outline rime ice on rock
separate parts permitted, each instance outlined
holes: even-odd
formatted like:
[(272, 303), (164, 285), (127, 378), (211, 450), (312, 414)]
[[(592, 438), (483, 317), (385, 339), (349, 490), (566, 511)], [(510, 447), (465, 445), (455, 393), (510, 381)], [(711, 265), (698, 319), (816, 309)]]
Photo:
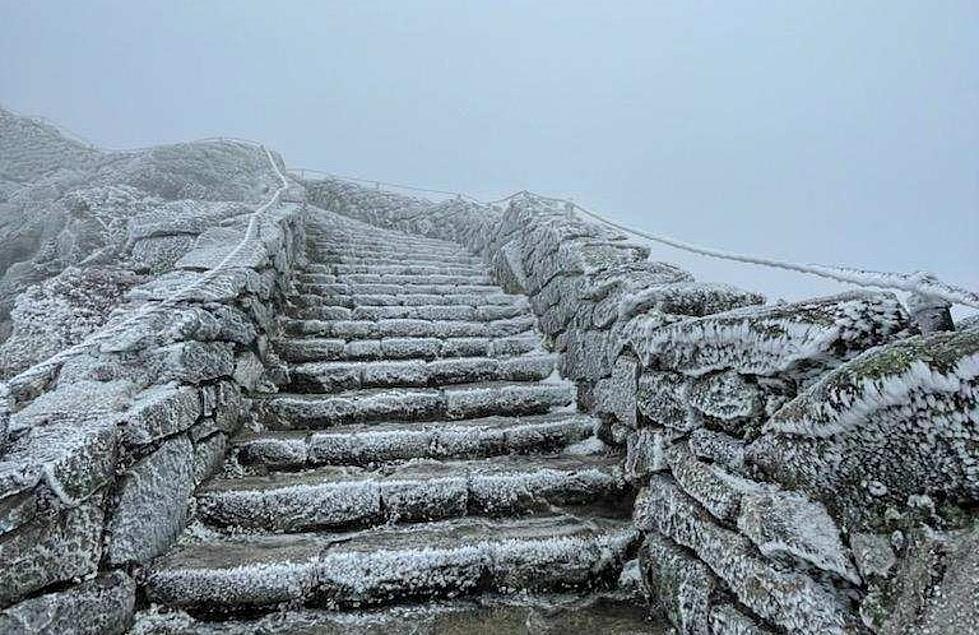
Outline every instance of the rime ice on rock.
[(970, 500), (979, 495), (979, 465), (971, 449), (975, 445), (977, 422), (974, 404), (979, 366), (979, 333), (973, 330), (906, 339), (870, 351), (831, 372), (774, 415), (764, 428), (764, 434), (749, 449), (749, 460), (781, 483), (810, 492), (848, 523), (873, 526), (880, 522), (881, 498), (870, 486), (872, 480), (885, 486), (883, 500), (903, 504), (909, 495), (939, 493), (954, 500)]

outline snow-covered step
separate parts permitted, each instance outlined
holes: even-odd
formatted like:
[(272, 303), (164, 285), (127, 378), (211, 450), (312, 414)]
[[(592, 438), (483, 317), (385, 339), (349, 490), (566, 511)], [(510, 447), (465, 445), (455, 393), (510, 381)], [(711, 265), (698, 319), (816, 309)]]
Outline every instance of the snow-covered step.
[(396, 233), (384, 233), (378, 234), (376, 228), (372, 228), (375, 233), (359, 232), (349, 232), (339, 231), (307, 234), (307, 242), (317, 244), (347, 245), (355, 248), (394, 249), (400, 249), (411, 250), (421, 248), (441, 249), (466, 253), (470, 253), (458, 243), (415, 235), (410, 236)]
[(496, 293), (479, 294), (467, 293), (440, 295), (442, 294), (373, 295), (363, 294), (355, 296), (346, 296), (311, 294), (306, 294), (291, 296), (290, 301), (294, 306), (305, 307), (336, 306), (354, 308), (360, 306), (403, 306), (452, 305), (481, 306), (486, 305), (510, 305), (521, 302), (519, 298), (500, 291)]
[(614, 591), (598, 591), (585, 595), (577, 593), (553, 593), (533, 595), (486, 595), (474, 598), (447, 600), (433, 600), (419, 604), (396, 605), (377, 608), (347, 611), (308, 609), (281, 611), (249, 619), (242, 617), (211, 622), (193, 617), (182, 611), (167, 612), (145, 611), (137, 614), (132, 632), (142, 635), (239, 635), (246, 633), (305, 635), (376, 635), (402, 633), (433, 635), (445, 633), (461, 635), (544, 633), (633, 635), (665, 632), (659, 624), (650, 620), (645, 601)]
[(327, 465), (366, 465), (420, 458), (425, 459), (476, 458), (512, 453), (526, 453), (556, 451), (589, 438), (596, 428), (597, 421), (593, 417), (575, 413), (554, 413), (543, 415), (516, 417), (499, 416), (448, 422), (424, 423), (385, 423), (344, 425), (317, 432), (297, 431), (253, 433), (238, 440), (236, 445), (238, 461), (251, 469), (299, 469)]
[(218, 527), (275, 532), (299, 532), (321, 529), (338, 530), (397, 522), (421, 522), (476, 515), (509, 516), (546, 511), (557, 505), (578, 505), (620, 498), (625, 486), (618, 457), (560, 457), (529, 455), (507, 455), (472, 461), (417, 460), (372, 470), (362, 468), (329, 466), (306, 471), (212, 480), (197, 492), (197, 516), (207, 524)]
[(458, 285), (482, 285), (493, 284), (492, 278), (487, 275), (450, 275), (430, 274), (426, 275), (412, 274), (374, 274), (362, 273), (340, 274), (301, 273), (296, 276), (296, 281), (300, 283), (323, 284), (343, 283), (362, 284), (369, 283), (402, 285), (403, 284)]
[(322, 252), (318, 253), (314, 252), (311, 256), (315, 259), (327, 261), (331, 263), (339, 264), (358, 265), (367, 264), (375, 266), (380, 265), (423, 265), (432, 266), (459, 265), (477, 267), (481, 266), (481, 261), (475, 257), (461, 256), (425, 256), (377, 257), (369, 255), (349, 255), (333, 254)]
[(432, 388), (407, 388), (358, 390), (322, 395), (281, 393), (255, 401), (259, 412), (270, 429), (315, 429), (350, 423), (377, 421), (456, 420), (495, 415), (543, 414), (553, 408), (569, 405), (574, 400), (575, 387), (571, 382), (561, 381), (552, 383), (525, 383), (491, 382)]
[(484, 266), (478, 265), (445, 265), (399, 264), (395, 265), (387, 264), (360, 264), (312, 263), (305, 266), (305, 271), (309, 273), (342, 274), (360, 273), (373, 274), (430, 275), (485, 275), (486, 271)]
[(147, 573), (144, 587), (148, 601), (165, 606), (218, 613), (273, 610), (283, 604), (329, 607), (356, 607), (385, 604), (410, 598), (470, 595), (480, 592), (504, 591), (511, 593), (577, 588), (590, 589), (613, 584), (636, 547), (638, 535), (627, 520), (594, 516), (543, 515), (534, 517), (493, 521), (481, 518), (465, 518), (405, 527), (401, 526), (347, 534), (240, 535), (216, 537), (181, 545), (154, 563)]
[(352, 309), (349, 319), (358, 320), (408, 319), (452, 321), (488, 321), (505, 320), (519, 317), (532, 316), (529, 304), (518, 298), (507, 304), (492, 304), (471, 306), (463, 305), (427, 305), (405, 306), (363, 306)]
[(295, 363), (321, 361), (354, 361), (451, 358), (476, 356), (500, 358), (507, 358), (537, 350), (540, 346), (539, 336), (533, 333), (527, 333), (497, 338), (481, 337), (457, 338), (403, 337), (358, 339), (346, 340), (335, 338), (306, 337), (302, 338), (284, 338), (276, 341), (275, 348), (278, 355), (286, 361)]
[(530, 316), (531, 312), (528, 304), (519, 300), (506, 304), (494, 304), (474, 306), (468, 305), (367, 306), (358, 306), (354, 307), (338, 306), (291, 307), (288, 312), (292, 317), (317, 320), (359, 320), (410, 319), (456, 321), (488, 321), (509, 319), (524, 316)]
[(296, 287), (300, 294), (309, 294), (335, 296), (379, 295), (415, 295), (419, 294), (432, 295), (477, 294), (497, 294), (501, 292), (500, 288), (494, 285), (446, 284), (363, 283), (335, 283), (327, 284), (298, 282)]
[(284, 320), (283, 327), (288, 336), (313, 336), (347, 340), (358, 339), (377, 339), (395, 337), (465, 338), (480, 337), (494, 338), (509, 337), (530, 331), (535, 325), (535, 319), (529, 315), (508, 319), (481, 321), (453, 320), (431, 320), (400, 318), (371, 320), (372, 319), (356, 320)]
[(538, 381), (547, 378), (554, 370), (558, 357), (553, 354), (533, 354), (500, 359), (489, 357), (461, 357), (446, 359), (422, 360), (418, 359), (398, 360), (331, 362), (311, 362), (295, 365), (290, 368), (288, 390), (296, 392), (335, 392), (362, 388), (435, 386), (486, 381)]
[(320, 254), (326, 259), (330, 259), (334, 256), (351, 256), (376, 259), (381, 258), (395, 258), (406, 259), (440, 257), (438, 258), (452, 258), (459, 262), (478, 262), (479, 259), (460, 247), (449, 247), (432, 245), (386, 246), (362, 245), (315, 241), (306, 243), (312, 252)]

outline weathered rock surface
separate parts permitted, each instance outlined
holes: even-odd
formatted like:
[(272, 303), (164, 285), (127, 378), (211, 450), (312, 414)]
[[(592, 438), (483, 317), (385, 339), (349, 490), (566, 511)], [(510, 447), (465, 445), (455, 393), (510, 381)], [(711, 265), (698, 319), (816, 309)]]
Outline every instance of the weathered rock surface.
[(974, 500), (979, 493), (979, 466), (975, 454), (979, 416), (975, 404), (979, 367), (979, 332), (965, 331), (910, 338), (872, 350), (833, 371), (771, 417), (762, 436), (748, 450), (749, 460), (772, 478), (792, 488), (803, 489), (826, 504), (844, 522), (873, 528), (882, 521), (883, 508), (887, 503), (903, 505), (909, 496), (918, 494), (939, 495), (958, 501)]
[(127, 575), (119, 570), (96, 578), (63, 591), (46, 594), (16, 604), (0, 612), (0, 632), (16, 635), (25, 635), (33, 633), (70, 633), (82, 635), (116, 635), (126, 632), (131, 623), (135, 602), (136, 583)]
[(129, 562), (145, 563), (168, 548), (183, 529), (185, 523), (187, 502), (193, 487), (193, 468), (194, 450), (189, 440), (182, 435), (165, 442), (152, 454), (135, 465), (121, 482), (118, 500), (108, 527), (109, 533), (107, 555), (112, 564), (123, 564)]

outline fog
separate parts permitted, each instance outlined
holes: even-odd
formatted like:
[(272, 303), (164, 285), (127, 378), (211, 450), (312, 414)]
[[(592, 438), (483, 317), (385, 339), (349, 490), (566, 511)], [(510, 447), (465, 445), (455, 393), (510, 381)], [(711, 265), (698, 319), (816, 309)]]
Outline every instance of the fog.
[[(291, 165), (378, 180), (440, 188), (492, 199), (522, 189), (568, 197), (621, 222), (713, 247), (778, 258), (897, 271), (930, 270), (949, 281), (979, 289), (979, 2), (578, 2), (431, 1), (341, 2), (31, 2), (0, 0), (0, 102), (24, 114), (43, 115), (98, 144), (121, 148), (224, 135), (257, 139), (280, 151)], [(786, 299), (836, 291), (844, 287), (820, 279), (708, 259), (655, 246), (655, 257), (679, 263), (704, 280), (728, 282)]]

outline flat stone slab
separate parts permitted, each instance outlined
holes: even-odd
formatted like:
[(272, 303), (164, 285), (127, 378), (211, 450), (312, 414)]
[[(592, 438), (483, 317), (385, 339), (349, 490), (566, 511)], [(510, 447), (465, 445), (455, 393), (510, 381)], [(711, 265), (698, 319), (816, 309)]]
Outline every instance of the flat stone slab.
[(497, 338), (481, 337), (453, 338), (421, 337), (400, 337), (346, 340), (331, 338), (288, 338), (279, 340), (275, 347), (280, 357), (287, 362), (358, 361), (419, 359), (426, 360), (476, 356), (498, 358), (512, 357), (540, 349), (541, 344), (538, 336), (532, 333)]
[(508, 453), (524, 453), (556, 450), (586, 439), (593, 434), (597, 420), (589, 416), (572, 413), (551, 414), (522, 417), (490, 417), (429, 424), (382, 423), (339, 426), (323, 432), (284, 432), (262, 433), (246, 437), (238, 442), (238, 459), (242, 464), (273, 469), (293, 469), (323, 465), (364, 465), (417, 458), (473, 458)]
[[(515, 318), (483, 321), (406, 319), (322, 320), (286, 320), (283, 325), (286, 333), (293, 336), (314, 335), (320, 337), (346, 340), (408, 337), (457, 338), (485, 337), (494, 338), (512, 336), (530, 331), (534, 328), (535, 320), (530, 316), (521, 316)], [(359, 296), (359, 301), (367, 296)]]
[(565, 406), (573, 402), (574, 386), (568, 382), (534, 383), (487, 382), (475, 384), (464, 384), (440, 388), (412, 388), (355, 390), (327, 395), (279, 394), (257, 403), (263, 419), (270, 429), (312, 429), (344, 424), (387, 420), (392, 421), (457, 420), (494, 415), (543, 414), (552, 408)]
[(489, 357), (458, 357), (453, 359), (334, 362), (314, 362), (297, 365), (290, 368), (288, 389), (297, 392), (335, 392), (354, 389), (384, 387), (412, 387), (437, 386), (485, 381), (539, 381), (547, 378), (553, 371), (557, 362), (557, 356), (552, 354), (535, 354), (500, 359)]
[(625, 560), (630, 556), (639, 535), (626, 522), (598, 517), (580, 518), (563, 515), (547, 515), (514, 520), (463, 519), (347, 534), (313, 534), (224, 537), (181, 546), (157, 561), (148, 573), (145, 588), (149, 600), (163, 605), (216, 612), (270, 610), (285, 602), (323, 607), (342, 607), (386, 604), (400, 598), (468, 595), (482, 591), (538, 591), (601, 586), (615, 581)]
[(586, 633), (614, 635), (666, 635), (667, 625), (647, 617), (648, 611), (643, 602), (609, 593), (596, 593), (585, 596), (574, 594), (548, 594), (530, 597), (490, 595), (470, 600), (448, 600), (349, 612), (310, 609), (283, 612), (252, 620), (233, 620), (209, 622), (195, 618), (182, 611), (164, 614), (148, 612), (138, 615), (131, 632), (135, 635), (239, 635), (243, 633), (274, 633), (286, 635), (370, 635), (401, 632), (431, 635), (446, 633), (454, 635), (475, 635), (521, 633)]
[(418, 460), (374, 470), (331, 466), (300, 473), (277, 473), (269, 475), (213, 480), (197, 493), (199, 517), (213, 525), (256, 530), (297, 532), (323, 528), (336, 529), (399, 521), (426, 521), (471, 515), (513, 515), (545, 511), (555, 505), (576, 505), (621, 497), (625, 486), (617, 457), (581, 457), (505, 455), (482, 460), (464, 461)]

